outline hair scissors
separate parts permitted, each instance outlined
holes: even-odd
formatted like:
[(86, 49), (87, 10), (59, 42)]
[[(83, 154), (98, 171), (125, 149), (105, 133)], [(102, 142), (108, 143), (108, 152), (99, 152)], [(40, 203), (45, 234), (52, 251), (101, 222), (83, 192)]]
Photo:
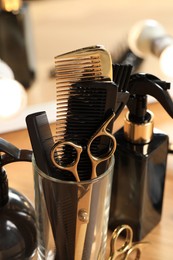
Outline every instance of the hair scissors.
[[(90, 139), (87, 144), (87, 152), (89, 157), (91, 161), (92, 167), (91, 179), (96, 178), (97, 176), (96, 168), (101, 162), (105, 161), (111, 157), (114, 153), (116, 149), (116, 140), (113, 134), (110, 133), (107, 129), (108, 126), (115, 116), (115, 115), (114, 111), (106, 120)], [(57, 168), (70, 171), (74, 176), (77, 182), (81, 181), (80, 180), (77, 169), (80, 158), (80, 156), (83, 150), (83, 147), (74, 143), (70, 141), (59, 141), (61, 142), (56, 142), (53, 146), (51, 150), (51, 159), (53, 163)], [(111, 145), (111, 149), (110, 149), (100, 156), (96, 156), (92, 153), (91, 148), (92, 144), (95, 140), (97, 138), (101, 136), (104, 136), (109, 137), (112, 143)], [(76, 153), (76, 158), (72, 161), (74, 162), (65, 165), (61, 164), (57, 157), (57, 151), (60, 146), (63, 146), (66, 145), (70, 146), (75, 149)]]
[[(112, 234), (110, 245), (110, 256), (108, 260), (116, 260), (114, 259), (125, 260), (132, 259), (136, 260), (140, 259), (141, 255), (141, 250), (142, 244), (143, 244), (147, 242), (133, 242), (133, 232), (130, 226), (126, 225), (121, 225), (117, 227)], [(123, 244), (122, 244), (119, 246), (120, 243), (117, 241), (121, 239), (120, 238), (121, 233), (125, 231), (126, 232), (125, 237), (123, 240)]]

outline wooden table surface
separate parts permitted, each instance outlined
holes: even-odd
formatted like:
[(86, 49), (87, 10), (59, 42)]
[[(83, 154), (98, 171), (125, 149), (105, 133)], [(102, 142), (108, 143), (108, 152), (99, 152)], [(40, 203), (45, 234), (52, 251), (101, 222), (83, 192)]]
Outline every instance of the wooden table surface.
[[(172, 200), (173, 180), (173, 155), (169, 154), (168, 158), (167, 173), (165, 186), (164, 201), (163, 213), (161, 222), (153, 229), (151, 233), (146, 236), (144, 240), (150, 242), (143, 249), (142, 255), (141, 259), (148, 260), (171, 260), (173, 256), (173, 204)], [(15, 188), (26, 195), (34, 203), (34, 195), (33, 180), (32, 167), (31, 163), (17, 162), (5, 167), (8, 173), (9, 183), (11, 187)], [(158, 103), (150, 104), (150, 109), (154, 112), (155, 116), (155, 126), (161, 130), (167, 133), (170, 137), (170, 141), (173, 141), (173, 125), (172, 120)], [(28, 135), (27, 130), (26, 129), (18, 131), (2, 134), (1, 137), (12, 143), (18, 147), (22, 149), (31, 149), (30, 141)], [(115, 131), (120, 128), (123, 123), (123, 118), (125, 111), (124, 111), (116, 122), (115, 125)], [(55, 130), (55, 123), (51, 127), (53, 133)], [(109, 253), (109, 237), (108, 239), (107, 254)]]

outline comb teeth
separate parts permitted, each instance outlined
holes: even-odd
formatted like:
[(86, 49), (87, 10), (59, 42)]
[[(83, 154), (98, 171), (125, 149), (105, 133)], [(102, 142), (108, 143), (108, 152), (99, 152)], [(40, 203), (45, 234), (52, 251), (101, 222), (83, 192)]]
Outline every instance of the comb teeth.
[(99, 55), (91, 55), (87, 57), (80, 57), (83, 55), (79, 55), (77, 59), (76, 58), (72, 59), (64, 58), (64, 60), (60, 59), (55, 61), (56, 82), (56, 84), (61, 86), (61, 85), (66, 83), (68, 86), (73, 83), (78, 81), (95, 80), (99, 80), (103, 79), (108, 78), (108, 75), (104, 76), (104, 72), (102, 71), (102, 67), (101, 60)]

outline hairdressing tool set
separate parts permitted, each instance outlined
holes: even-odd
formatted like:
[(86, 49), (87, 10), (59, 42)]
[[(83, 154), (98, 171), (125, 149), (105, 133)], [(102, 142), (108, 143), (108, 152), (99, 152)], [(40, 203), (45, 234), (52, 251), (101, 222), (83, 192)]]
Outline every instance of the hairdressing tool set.
[[(93, 184), (87, 184), (87, 183), (102, 176), (108, 168), (110, 164), (111, 158), (115, 151), (116, 147), (116, 141), (112, 133), (113, 123), (116, 119), (124, 107), (128, 99), (129, 95), (127, 89), (132, 67), (131, 65), (112, 65), (110, 54), (105, 50), (103, 46), (93, 46), (73, 51), (56, 57), (55, 61), (57, 104), (56, 134), (52, 135), (46, 114), (44, 111), (26, 116), (26, 121), (36, 163), (39, 168), (47, 175), (66, 184), (76, 182), (80, 185), (69, 194), (68, 190), (55, 190), (55, 185), (43, 180), (43, 187), (45, 194), (45, 200), (55, 242), (56, 250), (56, 259), (61, 256), (61, 259), (70, 259), (67, 257), (74, 255), (74, 259), (89, 259), (94, 241), (95, 219), (95, 212), (98, 210), (99, 192), (102, 188), (98, 182), (97, 190)], [(62, 223), (61, 228), (62, 232), (65, 233), (64, 242), (60, 241), (58, 237), (60, 235), (57, 230), (58, 220)], [(81, 217), (79, 213), (83, 208), (86, 210), (85, 215), (88, 220), (85, 224), (81, 222)], [(57, 198), (56, 206), (51, 204), (52, 196)], [(61, 253), (62, 247), (67, 249), (62, 257)], [(92, 228), (88, 226), (88, 222), (92, 218)], [(69, 242), (71, 240), (71, 249), (67, 250)], [(71, 215), (71, 223), (69, 223), (68, 215)], [(60, 206), (58, 200), (62, 196)], [(86, 243), (86, 236), (90, 241)], [(79, 193), (83, 194), (81, 197)]]
[[(101, 46), (94, 46), (81, 49), (58, 56), (55, 58), (57, 94), (57, 112), (56, 135), (52, 136), (47, 117), (45, 112), (39, 112), (27, 116), (26, 121), (36, 161), (41, 170), (45, 171), (48, 175), (52, 175), (58, 179), (76, 181), (76, 177), (62, 165), (70, 165), (75, 163), (80, 151), (80, 157), (77, 168), (79, 176), (78, 180), (87, 180), (92, 177), (87, 175), (92, 173), (93, 158), (91, 161), (91, 155), (102, 158), (100, 162), (105, 160), (101, 157), (108, 155), (108, 160), (111, 154), (109, 150), (115, 151), (115, 140), (112, 144), (112, 136), (107, 132), (112, 131), (113, 122), (118, 116), (127, 102), (129, 95), (127, 88), (130, 77), (132, 66), (128, 65), (112, 65), (110, 54)], [(106, 126), (109, 130), (103, 133), (104, 123), (110, 121)], [(97, 132), (92, 140), (92, 143), (90, 139), (98, 129), (100, 130), (99, 137)], [(94, 173), (95, 178), (100, 174), (98, 170), (98, 174)]]

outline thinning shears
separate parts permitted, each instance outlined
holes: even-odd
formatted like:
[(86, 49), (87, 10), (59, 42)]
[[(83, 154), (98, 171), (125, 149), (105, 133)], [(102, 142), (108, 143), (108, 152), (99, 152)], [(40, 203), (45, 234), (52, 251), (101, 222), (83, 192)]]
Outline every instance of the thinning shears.
[[(116, 140), (113, 134), (110, 133), (107, 129), (108, 126), (115, 116), (115, 115), (114, 111), (104, 122), (101, 126), (90, 139), (87, 144), (87, 152), (89, 157), (91, 161), (92, 166), (91, 179), (95, 178), (97, 177), (97, 173), (96, 169), (99, 164), (104, 161), (108, 160), (114, 153), (116, 149)], [(70, 141), (59, 141), (54, 144), (51, 150), (51, 159), (54, 165), (58, 168), (62, 170), (67, 170), (71, 172), (74, 176), (77, 182), (81, 181), (80, 180), (77, 169), (81, 154), (83, 150), (82, 146)], [(72, 148), (76, 150), (76, 157), (72, 163), (64, 165), (61, 164), (57, 157), (57, 152), (58, 148), (63, 145), (63, 146), (67, 145), (72, 147)], [(109, 137), (112, 142), (110, 146), (112, 147), (103, 154), (100, 155), (102, 156), (96, 156), (92, 153), (91, 148), (92, 144), (96, 139), (97, 138), (103, 136)]]
[[(122, 260), (128, 260), (132, 259), (135, 260), (139, 260), (141, 256), (142, 245), (148, 242), (133, 242), (133, 232), (130, 226), (128, 225), (121, 225), (117, 227), (112, 234), (111, 240), (110, 243), (110, 256), (108, 260), (113, 260), (117, 259)], [(125, 232), (125, 236), (121, 245), (119, 247), (120, 236), (121, 236), (123, 232)]]

